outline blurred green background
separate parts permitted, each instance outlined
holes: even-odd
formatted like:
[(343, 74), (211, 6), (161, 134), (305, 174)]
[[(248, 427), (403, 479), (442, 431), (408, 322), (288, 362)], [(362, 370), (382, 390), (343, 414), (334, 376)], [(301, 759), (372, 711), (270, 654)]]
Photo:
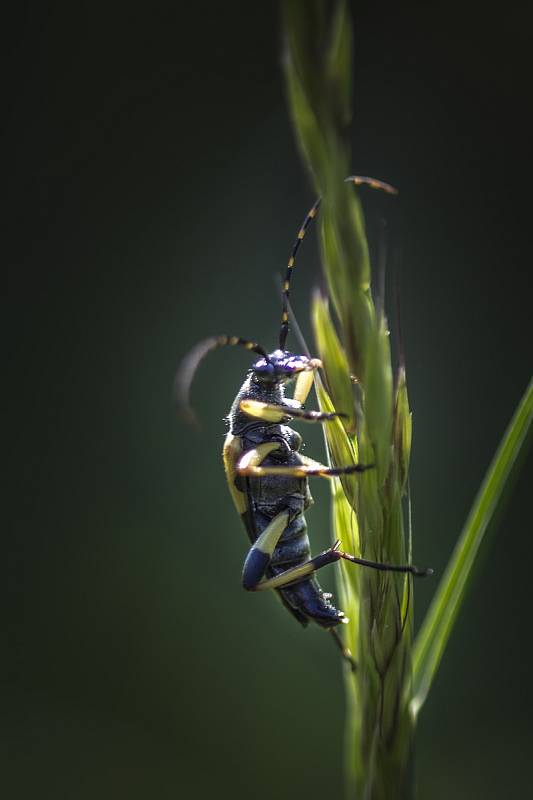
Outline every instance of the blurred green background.
[[(215, 332), (251, 336), (270, 347), (276, 338), (279, 310), (275, 279), (284, 268), (292, 239), (313, 197), (298, 158), (285, 108), (278, 13), (276, 4), (76, 3), (19, 3), (6, 26), (8, 126), (5, 132), (8, 272), (6, 352), (7, 518), (3, 535), (7, 620), (2, 783), (8, 798), (75, 798), (340, 797), (343, 695), (339, 658), (321, 630), (302, 631), (271, 597), (245, 595), (239, 586), (246, 541), (227, 492), (220, 458), (225, 416), (249, 362), (241, 351), (214, 354), (199, 373), (192, 396), (204, 427), (200, 434), (177, 423), (171, 400), (171, 383), (181, 356), (198, 340)], [(402, 319), (415, 428), (412, 478), (416, 563), (432, 565), (441, 575), (473, 496), (531, 372), (531, 141), (528, 30), (517, 7), (500, 14), (472, 5), (471, 18), (447, 5), (416, 4), (387, 10), (356, 5), (356, 114), (353, 170), (388, 180), (402, 189), (397, 207), (387, 206), (400, 260)], [(517, 796), (530, 787), (531, 728), (531, 461), (520, 479), (454, 633), (419, 726), (417, 764), (421, 799)], [(309, 293), (319, 279), (315, 242), (309, 237), (294, 278), (294, 305), (306, 331)], [(315, 486), (317, 504), (308, 517), (315, 551), (328, 542), (328, 487)], [(420, 619), (437, 583), (417, 584), (416, 617)], [(305, 428), (310, 453), (322, 453), (320, 433)]]

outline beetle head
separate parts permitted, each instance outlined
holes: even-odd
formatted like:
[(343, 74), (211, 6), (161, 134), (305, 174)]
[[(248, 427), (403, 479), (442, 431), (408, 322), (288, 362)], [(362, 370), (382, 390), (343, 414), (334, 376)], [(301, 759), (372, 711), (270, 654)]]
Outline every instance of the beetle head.
[(268, 358), (261, 358), (252, 365), (252, 372), (257, 381), (261, 383), (274, 384), (286, 383), (295, 378), (303, 371), (311, 371), (321, 366), (320, 360), (315, 358), (310, 358), (304, 355), (298, 355), (278, 349), (268, 355)]

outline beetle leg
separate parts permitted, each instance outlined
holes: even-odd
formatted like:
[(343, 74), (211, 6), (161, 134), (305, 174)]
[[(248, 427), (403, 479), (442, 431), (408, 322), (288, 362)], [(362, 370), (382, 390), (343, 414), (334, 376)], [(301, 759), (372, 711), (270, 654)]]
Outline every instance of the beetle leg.
[(295, 567), (290, 568), (275, 576), (261, 581), (255, 588), (256, 591), (269, 589), (276, 589), (283, 588), (296, 583), (309, 577), (316, 571), (326, 565), (337, 561), (342, 557), (339, 550), (340, 542), (337, 542), (334, 546), (305, 562)]
[(255, 591), (269, 564), (274, 550), (283, 532), (287, 526), (290, 514), (286, 511), (279, 514), (272, 520), (255, 542), (249, 551), (245, 560), (243, 569), (242, 578), (243, 588), (249, 591)]
[[(381, 571), (389, 571), (401, 573), (409, 573), (416, 577), (426, 577), (434, 574), (433, 568), (419, 568), (413, 564), (405, 565), (398, 565), (370, 560), (354, 556), (341, 550), (337, 550), (338, 557), (359, 565), (375, 569)], [(338, 541), (335, 546), (340, 545)]]
[(280, 589), (305, 579), (321, 568), (342, 559), (367, 567), (383, 571), (390, 571), (402, 573), (409, 573), (415, 576), (423, 577), (433, 574), (433, 569), (419, 569), (413, 565), (397, 565), (373, 561), (357, 557), (340, 550), (340, 541), (337, 541), (333, 546), (300, 565), (289, 569), (274, 577), (261, 581), (254, 590)]
[(314, 376), (314, 370), (322, 366), (322, 362), (318, 359), (311, 359), (312, 370), (303, 370), (297, 377), (295, 385), (293, 399), (302, 405), (304, 405), (313, 384)]
[(238, 474), (247, 474), (243, 471), (250, 468), (257, 468), (268, 455), (276, 450), (280, 449), (280, 443), (276, 441), (274, 442), (267, 442), (260, 444), (255, 448), (245, 452), (238, 461), (236, 470)]
[(263, 467), (258, 464), (246, 463), (244, 457), (240, 461), (237, 470), (238, 474), (250, 477), (262, 477), (276, 475), (288, 477), (304, 478), (309, 477), (324, 477), (329, 478), (347, 474), (362, 472), (372, 468), (375, 465), (355, 464), (342, 467), (328, 467), (312, 460), (304, 456), (299, 455), (303, 463), (295, 466), (269, 466)]
[(243, 399), (240, 404), (240, 408), (242, 412), (251, 417), (261, 419), (267, 422), (278, 423), (291, 418), (300, 419), (311, 422), (321, 422), (328, 421), (337, 417), (345, 417), (346, 415), (338, 412), (330, 413), (310, 410), (308, 411), (287, 405), (275, 404), (249, 399)]

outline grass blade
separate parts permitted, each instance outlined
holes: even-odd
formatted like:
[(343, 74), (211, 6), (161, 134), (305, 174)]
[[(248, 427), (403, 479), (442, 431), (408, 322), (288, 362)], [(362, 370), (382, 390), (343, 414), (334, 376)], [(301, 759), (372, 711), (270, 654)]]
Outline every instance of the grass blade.
[(506, 490), (518, 464), (526, 454), (531, 441), (531, 424), (533, 420), (533, 381), (531, 381), (514, 415), (492, 462), (466, 522), (441, 582), (416, 639), (413, 664), (413, 684), (414, 688), (411, 710), (414, 718), (422, 706), (430, 688), (467, 588), (472, 568), (486, 532), (496, 513), (502, 508)]

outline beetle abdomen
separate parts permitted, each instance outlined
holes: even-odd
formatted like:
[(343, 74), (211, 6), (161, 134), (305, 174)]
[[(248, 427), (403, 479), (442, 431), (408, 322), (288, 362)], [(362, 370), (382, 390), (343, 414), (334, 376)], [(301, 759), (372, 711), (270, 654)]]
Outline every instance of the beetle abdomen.
[[(324, 593), (317, 580), (315, 576), (290, 587), (279, 590), (286, 604), (296, 612), (304, 616), (306, 621), (313, 621), (322, 627), (328, 628), (336, 626), (345, 620), (344, 614), (331, 603), (328, 595)], [(271, 574), (276, 574), (274, 568)]]
[[(286, 605), (294, 611), (296, 617), (304, 624), (311, 620), (323, 627), (334, 627), (343, 621), (345, 615), (328, 601), (330, 596), (324, 593), (317, 579), (313, 576), (294, 585), (279, 590), (280, 594)], [(307, 533), (307, 526), (304, 516), (300, 513), (287, 528), (273, 554), (268, 572), (269, 577), (274, 576), (308, 561), (310, 557), (310, 545)]]
[[(235, 487), (247, 496), (247, 507), (242, 517), (252, 545), (277, 515), (289, 510), (291, 521), (281, 536), (265, 574), (268, 579), (310, 560), (311, 554), (304, 511), (313, 503), (306, 477), (276, 475), (237, 479)], [(312, 621), (325, 628), (334, 627), (345, 620), (344, 614), (329, 602), (329, 595), (325, 594), (315, 576), (310, 576), (291, 586), (277, 590), (285, 606), (301, 624), (306, 625)], [(268, 455), (261, 466), (295, 467), (304, 465), (299, 454), (300, 439), (292, 429), (282, 425), (252, 426), (248, 423), (248, 428), (242, 437), (242, 451), (247, 451), (266, 441), (280, 441), (280, 449)]]

